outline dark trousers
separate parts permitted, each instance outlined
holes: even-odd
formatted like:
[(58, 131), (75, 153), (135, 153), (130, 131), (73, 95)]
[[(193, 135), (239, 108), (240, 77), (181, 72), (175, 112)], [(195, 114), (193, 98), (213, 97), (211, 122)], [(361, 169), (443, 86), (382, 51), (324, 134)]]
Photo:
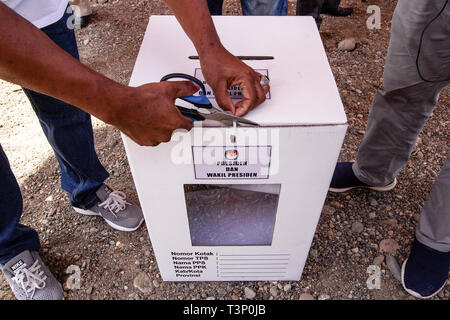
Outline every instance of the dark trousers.
[[(288, 7), (288, 0), (241, 0), (241, 4), (242, 10), (244, 16), (250, 15), (261, 16), (283, 16), (287, 15)], [(211, 15), (222, 15), (223, 0), (207, 0), (207, 2)]]
[[(61, 170), (61, 186), (68, 194), (70, 203), (74, 206), (86, 209), (91, 207), (99, 201), (95, 194), (96, 190), (101, 186), (104, 180), (108, 177), (108, 173), (100, 163), (94, 148), (94, 141), (90, 115), (79, 109), (62, 101), (53, 98), (24, 88), (24, 90), (39, 120), (41, 126), (55, 154)], [(24, 250), (39, 250), (40, 244), (37, 232), (31, 228), (19, 223), (23, 208), (21, 193), (17, 182), (11, 169), (6, 155), (0, 145), (0, 264), (4, 264), (10, 259)], [(66, 14), (59, 21), (42, 29), (51, 39), (63, 49), (74, 57), (78, 59), (78, 51), (74, 31), (67, 27), (68, 14)]]
[(324, 11), (328, 12), (333, 11), (337, 11), (340, 4), (340, 0), (297, 0), (296, 15), (303, 16), (311, 16), (315, 19), (319, 28), (322, 21), (322, 17), (321, 19), (320, 13)]

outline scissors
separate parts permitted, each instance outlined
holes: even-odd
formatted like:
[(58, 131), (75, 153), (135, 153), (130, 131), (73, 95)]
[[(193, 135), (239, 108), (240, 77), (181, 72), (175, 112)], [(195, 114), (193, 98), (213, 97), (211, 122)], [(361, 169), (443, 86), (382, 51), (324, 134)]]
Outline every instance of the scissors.
[(206, 96), (206, 89), (202, 82), (198, 79), (190, 75), (181, 73), (174, 73), (163, 76), (160, 81), (164, 81), (175, 78), (179, 78), (191, 81), (198, 85), (201, 89), (201, 94), (198, 96), (186, 96), (178, 98), (189, 103), (200, 109), (207, 109), (210, 113), (205, 113), (195, 109), (187, 108), (176, 105), (176, 106), (184, 116), (188, 117), (193, 121), (203, 121), (207, 119), (221, 122), (228, 126), (233, 126), (233, 122), (246, 124), (254, 126), (260, 126), (257, 123), (249, 120), (226, 113), (219, 109), (213, 106)]

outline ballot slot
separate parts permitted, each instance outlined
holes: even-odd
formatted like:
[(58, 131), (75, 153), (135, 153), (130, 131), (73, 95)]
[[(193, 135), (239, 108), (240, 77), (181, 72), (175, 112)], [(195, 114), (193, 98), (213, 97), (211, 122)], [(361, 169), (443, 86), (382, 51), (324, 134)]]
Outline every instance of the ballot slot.
[[(250, 60), (248, 61), (257, 60), (273, 60), (276, 58), (273, 56), (263, 56), (257, 55), (259, 56), (237, 56), (235, 57), (241, 60)], [(199, 56), (189, 56), (188, 59), (193, 60), (199, 60)]]
[(184, 184), (184, 192), (192, 246), (270, 246), (272, 243), (280, 192), (282, 184)]

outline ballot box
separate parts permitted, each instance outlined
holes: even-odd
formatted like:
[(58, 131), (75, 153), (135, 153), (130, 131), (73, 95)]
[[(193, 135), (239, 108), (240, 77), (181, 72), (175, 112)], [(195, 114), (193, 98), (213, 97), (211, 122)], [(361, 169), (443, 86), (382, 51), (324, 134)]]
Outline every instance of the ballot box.
[[(215, 121), (196, 121), (193, 129), (176, 131), (169, 142), (153, 147), (139, 146), (126, 136), (122, 135), (130, 167), (161, 276), (165, 281), (220, 281), (299, 280), (306, 260), (347, 128), (347, 118), (315, 22), (311, 17), (259, 17), (224, 16), (212, 18), (222, 42), (227, 49), (257, 71), (269, 77), (271, 88), (266, 101), (243, 117), (260, 125), (256, 126), (223, 124)], [(183, 73), (203, 78), (196, 50), (173, 16), (151, 16), (130, 81), (131, 87), (159, 81), (165, 74)], [(230, 88), (229, 93), (233, 99), (240, 99), (240, 88)], [(212, 91), (206, 83), (207, 95), (213, 105), (217, 105)], [(186, 102), (177, 99), (177, 105), (193, 107)]]

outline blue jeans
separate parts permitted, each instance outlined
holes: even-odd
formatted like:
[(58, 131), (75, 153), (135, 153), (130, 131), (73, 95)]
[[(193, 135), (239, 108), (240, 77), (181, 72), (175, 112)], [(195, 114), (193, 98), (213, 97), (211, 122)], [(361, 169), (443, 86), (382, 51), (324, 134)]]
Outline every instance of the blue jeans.
[[(288, 0), (241, 0), (243, 15), (268, 16), (283, 16), (287, 15), (288, 7)], [(207, 0), (208, 5), (211, 15), (222, 15), (223, 0)]]
[[(89, 114), (73, 106), (61, 101), (28, 89), (23, 89), (29, 99), (44, 132), (55, 154), (60, 167), (61, 175), (61, 186), (68, 194), (71, 205), (85, 209), (92, 207), (99, 201), (95, 193), (109, 175), (99, 161), (94, 146), (93, 131)], [(40, 241), (36, 231), (19, 223), (23, 208), (21, 192), (11, 169), (6, 155), (0, 145), (0, 263), (3, 264), (16, 255), (25, 250), (40, 250)], [(74, 31), (68, 28), (66, 24), (69, 15), (65, 14), (59, 21), (42, 29), (50, 38), (64, 50), (78, 60), (78, 51)]]

